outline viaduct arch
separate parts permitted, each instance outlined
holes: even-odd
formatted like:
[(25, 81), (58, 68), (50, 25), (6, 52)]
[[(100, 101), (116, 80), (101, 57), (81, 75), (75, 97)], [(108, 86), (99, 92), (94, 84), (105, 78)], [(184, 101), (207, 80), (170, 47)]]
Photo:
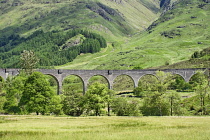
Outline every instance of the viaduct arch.
[[(155, 75), (157, 70), (158, 72), (159, 70), (158, 69), (154, 69), (136, 70), (71, 70), (53, 69), (39, 69), (35, 70), (38, 71), (44, 74), (53, 76), (56, 80), (58, 83), (58, 94), (61, 94), (62, 84), (62, 83), (65, 78), (66, 77), (70, 75), (75, 75), (81, 78), (81, 79), (83, 83), (83, 88), (84, 94), (87, 89), (88, 82), (90, 78), (96, 75), (98, 75), (102, 76), (106, 78), (109, 85), (109, 88), (112, 89), (114, 81), (117, 76), (124, 75), (131, 77), (134, 82), (135, 87), (137, 87), (140, 79), (142, 77), (145, 75)], [(181, 76), (187, 82), (189, 82), (190, 78), (196, 73), (196, 71), (200, 70), (204, 71), (205, 70), (209, 71), (209, 68), (203, 68), (199, 69), (170, 69), (160, 70), (165, 72), (169, 72), (172, 74), (176, 74)], [(0, 69), (0, 76), (5, 79), (10, 75), (13, 76), (18, 75), (20, 69)]]

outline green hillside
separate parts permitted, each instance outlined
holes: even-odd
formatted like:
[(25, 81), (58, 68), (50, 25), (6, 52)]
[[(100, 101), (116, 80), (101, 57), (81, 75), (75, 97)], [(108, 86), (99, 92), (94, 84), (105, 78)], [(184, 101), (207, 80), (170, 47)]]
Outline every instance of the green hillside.
[(160, 69), (172, 69), (189, 68), (209, 68), (210, 66), (210, 47), (209, 47), (207, 48), (206, 48), (201, 51), (196, 51), (194, 52), (189, 60), (183, 61), (169, 65), (168, 64), (166, 65), (160, 66), (155, 68)]
[[(78, 1), (72, 0), (4, 0), (0, 0), (0, 55), (1, 59), (0, 63), (2, 68), (9, 67), (18, 67), (18, 57), (23, 50), (34, 50), (40, 59), (40, 66), (54, 66), (61, 69), (131, 69), (156, 68), (160, 66), (178, 63), (190, 59), (193, 53), (209, 47), (210, 40), (210, 29), (209, 25), (210, 17), (210, 6), (208, 0), (162, 0), (158, 1), (150, 0), (134, 0), (130, 1), (118, 0), (82, 0)], [(107, 42), (107, 47), (101, 44), (99, 48), (95, 46), (103, 42)], [(81, 31), (76, 34), (70, 34), (76, 29)], [(186, 67), (194, 67), (191, 64)], [(205, 65), (200, 65), (196, 67), (202, 67)], [(84, 50), (85, 43), (87, 48)]]
[[(151, 25), (146, 31), (136, 34), (129, 38), (124, 39), (124, 41), (110, 44), (108, 48), (104, 49), (102, 52), (91, 55), (86, 54), (78, 56), (74, 61), (58, 68), (83, 69), (130, 69), (149, 68), (153, 68), (158, 66), (167, 65), (187, 60), (191, 58), (192, 54), (196, 51), (200, 51), (205, 48), (208, 48), (210, 43), (210, 29), (209, 25), (210, 21), (210, 4), (201, 0), (194, 0), (190, 1), (186, 0), (182, 0), (178, 3), (173, 5), (172, 9), (168, 11)], [(200, 65), (196, 67), (202, 67), (205, 65)], [(193, 66), (188, 65), (188, 69)]]
[[(78, 1), (72, 0), (52, 0), (54, 1), (44, 0), (0, 0), (1, 6), (0, 22), (0, 26), (1, 32), (5, 31), (8, 33), (17, 33), (22, 36), (26, 36), (30, 34), (34, 31), (40, 29), (45, 31), (58, 30), (64, 30), (79, 28), (84, 28), (89, 30), (93, 30), (100, 33), (104, 35), (109, 39), (117, 37), (131, 34), (135, 32), (146, 28), (157, 18), (159, 9), (159, 5), (151, 0), (146, 0), (147, 3), (147, 7), (143, 5), (144, 0), (122, 1), (121, 2), (108, 0), (82, 0)], [(152, 8), (147, 8), (148, 6)]]
[[(69, 36), (74, 38), (73, 39), (64, 37), (72, 30), (77, 29), (93, 33), (97, 33), (101, 35), (109, 42), (120, 42), (134, 33), (146, 29), (159, 15), (159, 1), (155, 2), (152, 0), (138, 0), (128, 1), (114, 0), (116, 1), (108, 0), (82, 0), (78, 1), (72, 0), (51, 0), (53, 1), (45, 0), (0, 0), (0, 47), (1, 67), (19, 67), (17, 63), (20, 53), (25, 49), (27, 50), (32, 49), (41, 59), (40, 65), (59, 65), (73, 60), (67, 58), (49, 63), (45, 62), (53, 58), (49, 58), (51, 52), (52, 52), (51, 56), (58, 54), (56, 57), (64, 54), (59, 51), (64, 51), (65, 55), (71, 55), (68, 53), (72, 50), (67, 49), (63, 50), (59, 48), (65, 45), (66, 41), (70, 40), (75, 43), (76, 36)], [(61, 42), (55, 41), (55, 36), (59, 36)], [(67, 56), (70, 58), (75, 58), (75, 54), (74, 56)], [(54, 36), (51, 40), (49, 36)], [(37, 35), (37, 32), (43, 33)], [(42, 37), (45, 41), (40, 39)], [(90, 44), (95, 45), (97, 44)]]

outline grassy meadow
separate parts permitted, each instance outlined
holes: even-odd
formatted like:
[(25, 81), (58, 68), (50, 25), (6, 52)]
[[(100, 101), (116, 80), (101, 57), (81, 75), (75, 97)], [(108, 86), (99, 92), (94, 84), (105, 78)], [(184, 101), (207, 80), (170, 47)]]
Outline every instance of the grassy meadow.
[(29, 140), (46, 139), (55, 140), (59, 139), (66, 140), (72, 139), (73, 140), (82, 140), (80, 139), (89, 140), (97, 140), (101, 139), (104, 140), (108, 139), (131, 140), (139, 139), (154, 140), (199, 140), (208, 140), (210, 137), (210, 117), (118, 117), (114, 116), (110, 117), (64, 117), (42, 116), (32, 116), (0, 116), (0, 139), (5, 140)]

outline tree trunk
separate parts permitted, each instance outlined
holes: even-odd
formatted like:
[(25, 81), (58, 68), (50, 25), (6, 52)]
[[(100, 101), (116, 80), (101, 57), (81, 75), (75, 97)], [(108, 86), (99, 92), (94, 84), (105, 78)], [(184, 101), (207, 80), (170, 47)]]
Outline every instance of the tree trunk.
[(110, 104), (108, 102), (108, 116), (110, 116)]
[(205, 97), (203, 97), (203, 104), (202, 102), (203, 110), (203, 115), (207, 114), (206, 113), (205, 108)]
[(171, 97), (171, 116), (173, 116), (173, 99)]
[(200, 96), (200, 101), (201, 111), (201, 115), (203, 115), (203, 100), (202, 102), (203, 98), (201, 97)]

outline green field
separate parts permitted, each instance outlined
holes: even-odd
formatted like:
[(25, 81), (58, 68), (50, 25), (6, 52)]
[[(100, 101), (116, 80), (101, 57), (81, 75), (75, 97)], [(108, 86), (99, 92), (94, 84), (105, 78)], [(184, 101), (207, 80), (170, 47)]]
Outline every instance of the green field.
[(112, 139), (127, 140), (143, 139), (150, 140), (197, 140), (208, 140), (210, 137), (210, 117), (118, 117), (114, 116), (110, 117), (64, 117), (42, 116), (0, 116), (0, 139), (5, 140), (35, 140), (40, 139), (45, 140), (54, 140), (58, 139), (67, 140), (78, 140), (97, 140), (101, 139), (114, 140)]

